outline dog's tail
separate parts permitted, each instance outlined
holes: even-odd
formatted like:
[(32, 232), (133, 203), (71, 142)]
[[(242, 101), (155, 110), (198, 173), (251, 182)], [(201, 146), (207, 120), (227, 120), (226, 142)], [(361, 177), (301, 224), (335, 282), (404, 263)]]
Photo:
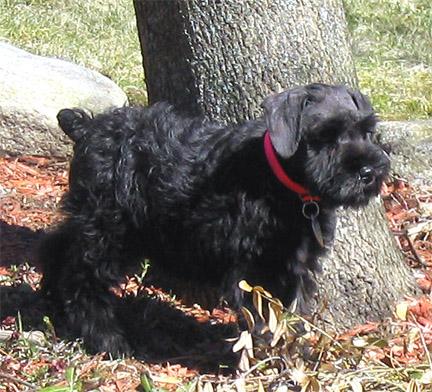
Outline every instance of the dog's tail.
[(85, 134), (86, 132), (85, 124), (89, 122), (92, 118), (84, 111), (80, 109), (61, 109), (57, 115), (57, 119), (60, 127), (71, 140), (75, 142), (79, 141)]

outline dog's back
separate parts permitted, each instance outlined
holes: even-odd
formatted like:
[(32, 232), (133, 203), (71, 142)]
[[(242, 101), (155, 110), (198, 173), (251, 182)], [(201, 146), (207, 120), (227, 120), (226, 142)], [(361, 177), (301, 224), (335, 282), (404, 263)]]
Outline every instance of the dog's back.
[[(59, 112), (58, 117), (60, 128), (75, 142), (73, 159), (71, 163), (69, 182), (75, 197), (80, 194), (87, 199), (89, 191), (93, 193), (92, 197), (103, 192), (105, 198), (108, 192), (113, 192), (112, 197), (124, 208), (141, 216), (151, 212), (153, 205), (160, 216), (163, 211), (167, 215), (177, 214), (184, 203), (189, 205), (195, 194), (203, 192), (203, 188), (214, 185), (214, 171), (220, 169), (224, 160), (228, 161), (250, 138), (262, 136), (263, 129), (257, 128), (255, 132), (240, 128), (234, 132), (229, 128), (209, 122), (202, 118), (188, 118), (177, 113), (172, 106), (166, 103), (159, 103), (146, 108), (138, 107), (129, 107), (117, 108), (92, 117), (78, 109), (64, 109)], [(140, 195), (144, 194), (148, 196), (144, 212), (134, 194)], [(83, 205), (83, 199), (73, 203), (79, 206)], [(213, 184), (207, 183), (209, 178)]]

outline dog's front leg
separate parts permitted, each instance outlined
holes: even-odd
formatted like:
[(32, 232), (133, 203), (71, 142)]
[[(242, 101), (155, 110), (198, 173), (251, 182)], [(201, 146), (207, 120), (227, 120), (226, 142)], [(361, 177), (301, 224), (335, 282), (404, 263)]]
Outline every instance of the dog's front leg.
[(80, 222), (67, 221), (55, 231), (46, 236), (40, 247), (40, 256), (47, 267), (42, 284), (42, 289), (54, 305), (55, 323), (56, 327), (60, 327), (60, 333), (70, 338), (82, 338), (87, 349), (92, 353), (101, 352), (107, 352), (116, 356), (124, 354), (130, 354), (130, 347), (115, 313), (116, 303), (120, 300), (109, 289), (115, 283), (118, 277), (118, 267), (122, 249), (116, 248), (122, 240), (111, 238), (99, 227), (92, 227), (88, 222), (84, 225)]
[(66, 287), (67, 294), (64, 298), (64, 303), (67, 327), (73, 337), (80, 337), (83, 339), (85, 346), (91, 353), (106, 352), (116, 356), (131, 354), (130, 346), (118, 321), (115, 312), (115, 305), (118, 300), (108, 289), (103, 282), (87, 277), (85, 286), (80, 282), (81, 286), (79, 288), (74, 284), (73, 279)]

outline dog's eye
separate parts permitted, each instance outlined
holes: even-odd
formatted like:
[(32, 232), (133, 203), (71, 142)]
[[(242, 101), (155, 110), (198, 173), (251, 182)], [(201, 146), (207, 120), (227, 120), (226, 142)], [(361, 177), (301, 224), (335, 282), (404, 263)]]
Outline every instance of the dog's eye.
[(329, 143), (335, 143), (338, 138), (340, 134), (340, 130), (336, 128), (328, 128), (325, 133), (321, 133), (320, 137), (322, 142)]
[(355, 93), (352, 93), (351, 95), (353, 102), (357, 109), (358, 110), (360, 110), (360, 108), (358, 100)]
[(302, 105), (302, 109), (304, 109), (309, 106), (310, 106), (312, 102), (310, 98), (308, 97), (306, 97), (303, 102)]
[(368, 138), (369, 139), (373, 139), (375, 134), (374, 130), (370, 129), (369, 129), (364, 132), (364, 136)]
[(323, 143), (326, 144), (332, 144), (336, 142), (338, 138), (340, 133), (338, 129), (336, 128), (330, 127), (332, 128), (327, 128), (319, 130), (319, 132), (312, 132), (308, 135), (307, 139), (308, 141), (311, 145), (315, 145), (321, 148)]

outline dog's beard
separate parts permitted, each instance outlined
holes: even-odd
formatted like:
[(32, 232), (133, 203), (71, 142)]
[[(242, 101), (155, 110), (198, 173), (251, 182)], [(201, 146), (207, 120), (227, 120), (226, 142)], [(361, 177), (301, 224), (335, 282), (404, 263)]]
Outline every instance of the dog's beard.
[[(382, 150), (374, 145), (374, 148), (358, 154), (349, 148), (344, 148), (344, 151), (338, 151), (337, 149), (329, 147), (318, 152), (308, 151), (308, 164), (306, 167), (306, 172), (312, 193), (319, 195), (326, 204), (336, 207), (340, 206), (351, 207), (358, 207), (366, 205), (371, 199), (379, 194), (383, 183), (389, 172), (389, 161)], [(362, 180), (360, 173), (360, 167), (367, 166), (372, 168), (374, 173), (373, 180), (369, 182)]]
[(372, 184), (365, 185), (360, 178), (353, 176), (346, 175), (344, 176), (340, 175), (337, 180), (322, 189), (322, 199), (335, 206), (358, 207), (366, 205), (370, 199), (379, 194), (383, 180), (376, 178)]

